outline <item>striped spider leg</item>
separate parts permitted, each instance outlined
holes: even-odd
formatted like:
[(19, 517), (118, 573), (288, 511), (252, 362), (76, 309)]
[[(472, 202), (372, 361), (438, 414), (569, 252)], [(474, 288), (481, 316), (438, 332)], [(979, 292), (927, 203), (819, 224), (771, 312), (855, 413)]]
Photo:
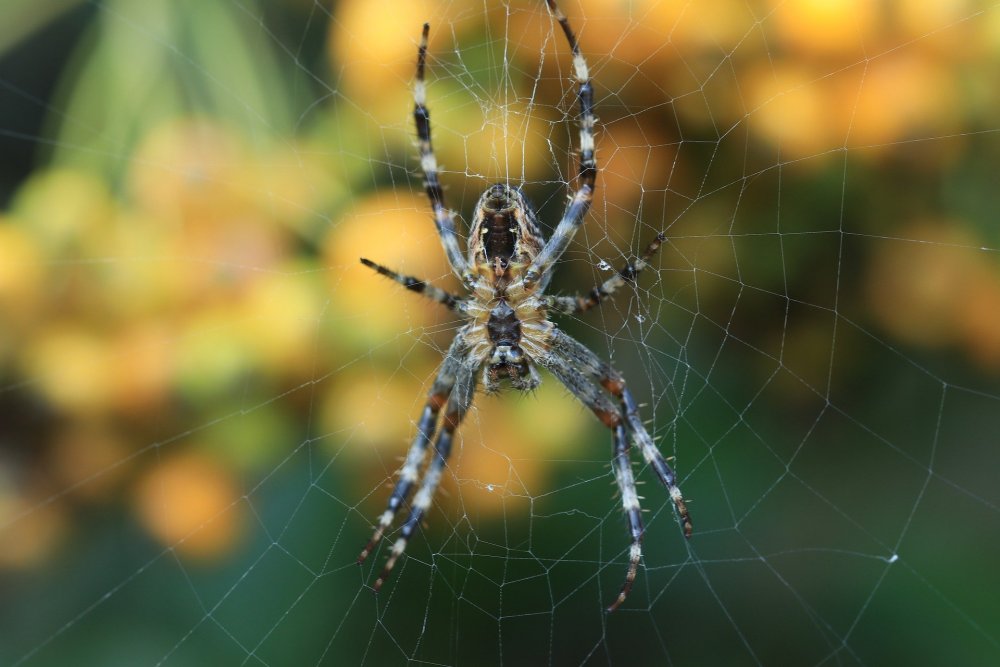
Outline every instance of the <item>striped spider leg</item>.
[(443, 427), (437, 437), (432, 470), (426, 474), (412, 512), (393, 548), (392, 553), (374, 587), (376, 591), (380, 588), (429, 506), (451, 448), (453, 434), (471, 403), (475, 379), (473, 372), (465, 361), (467, 347), (463, 331), (459, 331), (453, 340), (431, 389), (417, 427), (417, 433), (409, 449), (385, 510), (381, 516), (373, 534), (358, 558), (359, 565), (364, 562), (392, 524), (398, 511), (407, 500), (420, 478), (420, 472), (429, 446), (438, 430), (437, 424), (442, 407), (446, 407)]
[(549, 10), (559, 23), (571, 49), (573, 58), (574, 80), (578, 85), (577, 95), (580, 107), (579, 133), (580, 141), (580, 155), (578, 171), (579, 187), (570, 198), (565, 211), (552, 236), (525, 271), (523, 279), (526, 288), (530, 288), (537, 284), (539, 289), (544, 290), (552, 276), (552, 269), (564, 252), (582, 224), (593, 200), (597, 171), (595, 152), (594, 129), (595, 124), (593, 90), (586, 61), (582, 55), (575, 35), (565, 15), (557, 6), (555, 0), (547, 0)]
[(573, 296), (555, 295), (546, 297), (546, 305), (549, 310), (561, 314), (577, 314), (585, 312), (599, 305), (626, 284), (634, 284), (640, 272), (648, 266), (651, 259), (658, 251), (667, 238), (664, 234), (658, 233), (635, 262), (628, 263), (614, 275), (590, 290), (586, 296), (578, 295)]
[[(612, 431), (614, 455), (613, 466), (624, 510), (628, 520), (631, 543), (626, 579), (618, 596), (606, 611), (614, 611), (624, 602), (633, 585), (641, 555), (641, 543), (644, 531), (639, 500), (629, 458), (630, 444), (637, 444), (647, 464), (652, 467), (668, 492), (680, 519), (685, 537), (690, 538), (693, 528), (688, 510), (677, 483), (676, 475), (654, 443), (643, 424), (637, 406), (621, 374), (585, 346), (557, 329), (553, 334), (548, 354), (538, 359), (538, 363), (546, 367), (582, 403), (593, 411), (603, 424)], [(602, 387), (620, 402), (616, 407), (602, 391)]]
[(418, 53), (416, 77), (414, 84), (414, 105), (413, 114), (417, 134), (420, 163), (424, 176), (425, 190), (434, 214), (435, 224), (452, 271), (460, 278), (467, 287), (471, 287), (475, 281), (472, 271), (460, 248), (455, 228), (455, 215), (445, 204), (444, 192), (439, 180), (438, 166), (431, 139), (430, 113), (426, 105), (426, 87), (425, 74), (429, 32), (430, 28), (429, 23), (424, 23)]

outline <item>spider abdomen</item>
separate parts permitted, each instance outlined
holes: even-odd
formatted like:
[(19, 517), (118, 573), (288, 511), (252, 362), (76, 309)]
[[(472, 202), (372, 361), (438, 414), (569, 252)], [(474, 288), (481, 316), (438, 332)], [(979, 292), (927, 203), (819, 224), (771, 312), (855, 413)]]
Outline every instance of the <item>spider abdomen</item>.
[(535, 215), (524, 196), (519, 190), (504, 183), (498, 183), (485, 190), (477, 204), (469, 235), (469, 262), (483, 279), (495, 287), (507, 286), (515, 282), (541, 249), (543, 239), (535, 221)]

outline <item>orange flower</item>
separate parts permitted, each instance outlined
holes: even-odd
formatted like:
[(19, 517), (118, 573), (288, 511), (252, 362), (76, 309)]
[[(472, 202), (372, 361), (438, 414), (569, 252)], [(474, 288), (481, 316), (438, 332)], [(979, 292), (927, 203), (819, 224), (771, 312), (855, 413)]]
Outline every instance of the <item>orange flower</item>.
[(240, 503), (241, 492), (228, 470), (206, 456), (193, 452), (170, 455), (138, 479), (133, 498), (135, 510), (141, 523), (154, 538), (184, 556), (205, 559), (217, 558), (225, 555), (236, 543), (242, 531), (245, 507)]

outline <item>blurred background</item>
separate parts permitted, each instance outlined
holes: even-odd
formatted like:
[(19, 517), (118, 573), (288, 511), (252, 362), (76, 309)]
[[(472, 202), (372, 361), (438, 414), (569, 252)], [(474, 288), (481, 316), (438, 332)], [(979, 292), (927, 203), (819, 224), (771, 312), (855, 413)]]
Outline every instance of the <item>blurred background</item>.
[(641, 575), (622, 610), (605, 615), (623, 580), (629, 540), (614, 490), (609, 433), (551, 377), (531, 396), (477, 397), (428, 521), (378, 597), (369, 590), (387, 550), (356, 565), (411, 436), (437, 364), (459, 324), (449, 313), (363, 268), (362, 256), (457, 291), (435, 234), (415, 156), (411, 88), (420, 25), (431, 21), (428, 104), (449, 204), (466, 220), (482, 189), (500, 179), (523, 185), (549, 229), (558, 219), (575, 172), (576, 110), (568, 47), (540, 1), (184, 0), (6, 0), (0, 17), (0, 665), (592, 664), (755, 665), (1000, 664), (1000, 272), (996, 198), (1000, 157), (1000, 8), (987, 1), (563, 0), (596, 84), (600, 178), (594, 208), (553, 283), (554, 292), (587, 291), (663, 231), (669, 239), (649, 270), (602, 309), (558, 324), (624, 371), (690, 502), (696, 535), (686, 543), (656, 477), (637, 463), (647, 522)]

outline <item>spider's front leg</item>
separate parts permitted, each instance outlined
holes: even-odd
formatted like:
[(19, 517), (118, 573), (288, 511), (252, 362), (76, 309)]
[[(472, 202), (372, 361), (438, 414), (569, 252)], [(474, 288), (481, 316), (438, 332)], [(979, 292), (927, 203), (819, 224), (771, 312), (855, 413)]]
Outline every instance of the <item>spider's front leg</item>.
[(397, 481), (390, 496), (387, 507), (380, 517), (372, 537), (360, 554), (357, 560), (359, 564), (364, 562), (392, 524), (399, 509), (406, 501), (419, 478), (419, 470), (426, 456), (426, 451), (434, 436), (440, 410), (449, 399), (462, 368), (462, 360), (467, 348), (463, 329), (453, 340), (431, 389), (417, 427), (417, 433), (408, 451)]
[[(622, 505), (628, 519), (631, 542), (626, 579), (619, 594), (607, 611), (612, 612), (625, 601), (633, 585), (642, 553), (641, 544), (644, 531), (639, 500), (629, 458), (630, 441), (638, 444), (647, 463), (651, 465), (666, 487), (681, 520), (685, 537), (691, 537), (692, 525), (687, 508), (676, 482), (676, 476), (653, 442), (641, 421), (637, 407), (621, 375), (587, 348), (559, 330), (553, 330), (548, 354), (537, 359), (613, 432), (615, 478), (621, 494)], [(621, 408), (612, 404), (601, 388), (606, 390), (619, 399)]]
[(662, 483), (667, 489), (679, 515), (686, 538), (690, 538), (693, 528), (687, 508), (677, 483), (676, 475), (663, 456), (644, 427), (638, 407), (631, 394), (622, 375), (588, 348), (556, 328), (553, 333), (551, 341), (552, 350), (555, 354), (582, 369), (619, 400), (630, 436), (640, 448), (644, 459), (654, 470)]
[(461, 358), (457, 369), (452, 390), (446, 405), (441, 428), (436, 440), (434, 455), (425, 472), (419, 489), (413, 500), (410, 514), (402, 527), (384, 567), (372, 588), (377, 592), (390, 574), (397, 560), (401, 556), (414, 532), (419, 528), (424, 517), (429, 508), (442, 476), (451, 451), (454, 434), (471, 404), (475, 390), (476, 366), (467, 359)]
[(606, 611), (611, 612), (618, 608), (627, 597), (634, 583), (642, 553), (641, 546), (644, 530), (639, 499), (629, 457), (630, 446), (625, 421), (620, 411), (591, 379), (587, 377), (571, 359), (554, 349), (546, 356), (538, 359), (578, 400), (593, 411), (603, 424), (610, 429), (613, 435), (613, 462), (615, 479), (618, 486), (623, 508), (628, 520), (631, 543), (629, 551), (629, 563), (625, 580), (619, 594)]

